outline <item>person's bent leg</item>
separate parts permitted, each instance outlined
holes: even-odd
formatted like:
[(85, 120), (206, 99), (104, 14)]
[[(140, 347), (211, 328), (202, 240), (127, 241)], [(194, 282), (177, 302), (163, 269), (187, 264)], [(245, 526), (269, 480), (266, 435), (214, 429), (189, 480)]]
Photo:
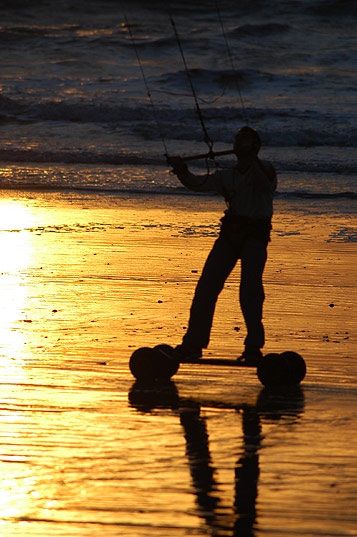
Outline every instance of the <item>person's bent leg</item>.
[(240, 302), (247, 329), (247, 336), (244, 343), (246, 348), (261, 349), (265, 343), (264, 328), (262, 322), (263, 303), (265, 298), (262, 277), (265, 264), (267, 257), (267, 251), (266, 246), (263, 242), (256, 239), (248, 239), (244, 245), (241, 252), (241, 259), (242, 263), (241, 270), (240, 297)]
[(207, 259), (201, 276), (196, 287), (195, 295), (192, 304), (190, 312), (190, 317), (188, 329), (183, 339), (183, 345), (200, 349), (205, 348), (208, 346), (215, 307), (218, 296), (223, 288), (225, 281), (237, 262), (238, 256), (230, 244), (224, 238), (219, 237), (216, 241)]

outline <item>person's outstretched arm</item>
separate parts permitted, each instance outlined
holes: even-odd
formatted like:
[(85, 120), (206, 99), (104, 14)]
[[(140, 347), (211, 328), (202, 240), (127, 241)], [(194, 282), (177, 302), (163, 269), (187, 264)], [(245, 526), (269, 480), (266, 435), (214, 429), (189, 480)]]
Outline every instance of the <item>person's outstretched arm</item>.
[(197, 192), (213, 192), (222, 193), (223, 190), (221, 182), (221, 178), (222, 172), (216, 172), (212, 174), (199, 174), (197, 175), (190, 172), (186, 163), (181, 157), (169, 157), (168, 162), (172, 167), (173, 172), (184, 186), (190, 190)]

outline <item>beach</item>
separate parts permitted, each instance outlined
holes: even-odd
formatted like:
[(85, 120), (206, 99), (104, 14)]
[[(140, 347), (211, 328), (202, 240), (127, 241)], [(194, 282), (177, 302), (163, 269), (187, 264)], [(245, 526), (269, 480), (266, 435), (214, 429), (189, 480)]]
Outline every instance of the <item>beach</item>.
[[(272, 394), (262, 387), (253, 370), (183, 365), (168, 385), (141, 388), (134, 380), (127, 364), (135, 348), (165, 343), (176, 346), (184, 333), (196, 281), (217, 232), (223, 203), (215, 197), (117, 194), (73, 191), (3, 190), (0, 195), (2, 268), (0, 281), (3, 304), (1, 324), (1, 454), (2, 500), (0, 530), (2, 536), (95, 536), (101, 534), (135, 536), (265, 535), (346, 536), (355, 534), (356, 455), (352, 440), (355, 436), (356, 366), (355, 359), (356, 249), (354, 243), (338, 240), (346, 226), (346, 217), (317, 212), (305, 205), (303, 210), (277, 202), (264, 282), (266, 298), (264, 306), (265, 352), (299, 351), (306, 360), (307, 373), (300, 390)], [(245, 329), (238, 301), (239, 265), (229, 278), (217, 305), (210, 345), (204, 356), (235, 358), (242, 351)]]
[[(357, 235), (356, 86), (356, 3), (349, 0), (283, 2), (272, 0), (231, 1), (79, 0), (75, 2), (6, 0), (0, 3), (0, 294), (2, 302), (0, 325), (1, 390), (0, 395), (0, 537), (112, 537), (347, 537), (356, 536), (356, 298)], [(263, 388), (254, 368), (181, 364), (170, 382), (138, 383), (129, 370), (130, 355), (139, 347), (180, 344), (188, 323), (191, 301), (206, 258), (218, 234), (225, 203), (219, 196), (190, 193), (170, 171), (166, 156), (210, 156), (189, 161), (190, 171), (201, 175), (237, 165), (230, 152), (237, 132), (245, 125), (257, 130), (262, 142), (259, 158), (272, 163), (277, 173), (272, 236), (264, 276), (264, 354), (295, 351), (304, 357), (308, 371), (301, 385), (277, 390)], [(234, 359), (242, 354), (246, 331), (239, 303), (240, 266), (238, 262), (219, 297), (206, 358)]]

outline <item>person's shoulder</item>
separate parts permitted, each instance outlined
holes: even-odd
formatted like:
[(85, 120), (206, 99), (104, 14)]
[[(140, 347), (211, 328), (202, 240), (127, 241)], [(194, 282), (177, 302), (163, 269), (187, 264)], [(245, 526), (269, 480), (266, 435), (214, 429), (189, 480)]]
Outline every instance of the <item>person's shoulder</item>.
[(270, 161), (258, 159), (259, 162), (262, 167), (267, 175), (269, 179), (274, 180), (272, 179), (276, 178), (276, 171), (273, 165)]

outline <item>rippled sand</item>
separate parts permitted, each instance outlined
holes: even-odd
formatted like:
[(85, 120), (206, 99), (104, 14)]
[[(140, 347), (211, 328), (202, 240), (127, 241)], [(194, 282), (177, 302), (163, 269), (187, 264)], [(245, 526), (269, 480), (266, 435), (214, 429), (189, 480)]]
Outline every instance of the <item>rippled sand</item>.
[[(213, 199), (144, 197), (114, 196), (78, 193), (2, 192), (0, 203), (1, 290), (2, 302), (0, 325), (1, 385), (1, 501), (0, 534), (5, 537), (22, 536), (167, 536), (349, 536), (355, 534), (356, 522), (356, 335), (356, 244), (330, 240), (343, 219), (289, 212), (278, 205), (265, 275), (266, 298), (264, 315), (267, 338), (266, 351), (296, 350), (304, 356), (309, 371), (299, 390), (271, 394), (260, 385), (253, 370), (182, 366), (169, 385), (145, 388), (135, 383), (127, 367), (130, 355), (136, 347), (181, 341), (195, 284), (213, 238), (222, 207)], [(217, 306), (211, 344), (205, 356), (234, 358), (241, 352), (245, 331), (238, 300), (239, 269), (232, 274)]]

